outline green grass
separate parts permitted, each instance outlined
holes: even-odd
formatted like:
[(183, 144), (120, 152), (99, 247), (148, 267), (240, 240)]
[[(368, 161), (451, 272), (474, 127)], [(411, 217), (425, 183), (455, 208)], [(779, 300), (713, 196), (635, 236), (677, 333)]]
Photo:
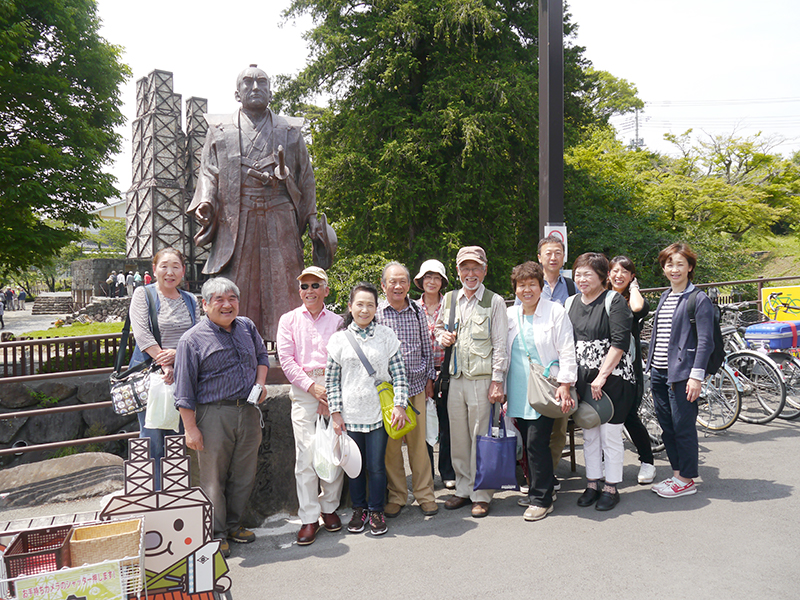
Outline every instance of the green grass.
[(90, 323), (86, 324), (76, 323), (72, 325), (58, 328), (51, 328), (47, 330), (34, 331), (21, 334), (27, 337), (36, 338), (73, 337), (113, 333), (121, 333), (124, 323), (122, 322), (115, 322), (111, 323)]

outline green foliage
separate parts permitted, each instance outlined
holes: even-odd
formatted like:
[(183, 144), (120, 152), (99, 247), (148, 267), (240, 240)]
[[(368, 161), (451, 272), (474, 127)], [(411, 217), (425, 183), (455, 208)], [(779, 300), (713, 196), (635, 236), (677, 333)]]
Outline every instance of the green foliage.
[(120, 258), (124, 259), (126, 256), (126, 223), (124, 219), (119, 220), (104, 220), (99, 222), (93, 230), (87, 232), (84, 236), (85, 241), (97, 244), (97, 250), (91, 252), (91, 258)]
[[(509, 269), (534, 248), (538, 237), (538, 6), (536, 2), (489, 3), (478, 0), (407, 0), (399, 3), (304, 0), (295, 0), (286, 14), (290, 17), (309, 12), (317, 25), (307, 34), (312, 55), (307, 68), (294, 79), (279, 79), (276, 105), (296, 114), (305, 108), (301, 101), (323, 90), (335, 96), (329, 107), (311, 115), (318, 204), (337, 223), (339, 239), (349, 242), (340, 252), (341, 258), (381, 254), (414, 267), (426, 258), (452, 259), (460, 246), (478, 244), (486, 249), (490, 265), (486, 285), (500, 292), (508, 290)], [(583, 99), (574, 93), (586, 87), (581, 48), (568, 47), (565, 51), (567, 137), (574, 140), (591, 115)], [(573, 26), (566, 22), (565, 33), (570, 34)]]
[(644, 199), (647, 206), (662, 213), (667, 221), (674, 223), (689, 223), (705, 230), (730, 234), (739, 242), (747, 231), (764, 234), (773, 228), (784, 231), (797, 224), (800, 219), (800, 172), (797, 164), (771, 152), (771, 144), (757, 135), (747, 138), (739, 138), (733, 134), (726, 136), (709, 136), (695, 145), (690, 145), (690, 130), (680, 136), (668, 135), (667, 139), (673, 142), (681, 153), (678, 159), (664, 158), (649, 175), (653, 184), (648, 186)]
[[(675, 179), (664, 175), (676, 163), (673, 159), (642, 151), (629, 152), (608, 128), (597, 128), (587, 132), (584, 142), (569, 149), (565, 156), (566, 172), (565, 211), (569, 216), (570, 259), (588, 251), (601, 251), (610, 257), (624, 253), (635, 262), (642, 287), (661, 287), (665, 282), (656, 258), (659, 251), (670, 243), (680, 240), (690, 243), (699, 254), (697, 281), (717, 281), (751, 276), (756, 263), (737, 236), (721, 232), (718, 227), (694, 220), (676, 209), (677, 200), (668, 207), (652, 202), (652, 198), (669, 195)], [(683, 202), (689, 211), (705, 200), (687, 191)]]
[(58, 403), (58, 399), (51, 397), (46, 394), (29, 389), (28, 388), (28, 392), (31, 397), (36, 400), (39, 408), (49, 408), (54, 406)]
[(89, 210), (117, 194), (113, 176), (103, 172), (103, 167), (119, 149), (120, 137), (112, 128), (123, 123), (119, 86), (129, 75), (129, 69), (119, 61), (121, 49), (109, 44), (98, 35), (99, 23), (95, 0), (0, 0), (0, 212), (3, 216), (0, 226), (0, 272), (12, 272), (32, 266), (42, 266), (71, 241), (79, 238), (74, 226), (86, 227), (94, 220)]
[(355, 255), (345, 253), (343, 257), (337, 260), (328, 272), (331, 293), (326, 300), (326, 306), (338, 313), (346, 312), (350, 292), (354, 285), (360, 282), (365, 281), (372, 283), (380, 289), (380, 278), (384, 265), (391, 260), (386, 255), (379, 253)]
[(636, 109), (642, 110), (645, 106), (643, 101), (639, 98), (636, 86), (624, 79), (614, 77), (611, 73), (589, 67), (585, 70), (587, 77), (592, 84), (586, 95), (586, 101), (596, 117), (598, 122), (606, 124), (612, 115), (622, 115), (632, 112)]

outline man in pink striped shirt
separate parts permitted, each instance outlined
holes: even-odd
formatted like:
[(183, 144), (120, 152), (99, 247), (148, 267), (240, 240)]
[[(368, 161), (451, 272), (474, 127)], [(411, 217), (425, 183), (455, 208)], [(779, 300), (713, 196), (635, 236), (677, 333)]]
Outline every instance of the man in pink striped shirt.
[(302, 306), (280, 316), (277, 332), (277, 348), (282, 370), (291, 384), (292, 420), (296, 454), (295, 475), (301, 525), (297, 538), (298, 545), (309, 545), (315, 541), (321, 516), (325, 530), (333, 532), (341, 529), (341, 520), (335, 512), (339, 505), (344, 473), (340, 470), (332, 484), (320, 481), (313, 467), (313, 440), (318, 414), (329, 418), (324, 371), (327, 360), (327, 342), (342, 322), (342, 318), (325, 308), (324, 301), (329, 292), (327, 274), (320, 267), (308, 267), (298, 277)]

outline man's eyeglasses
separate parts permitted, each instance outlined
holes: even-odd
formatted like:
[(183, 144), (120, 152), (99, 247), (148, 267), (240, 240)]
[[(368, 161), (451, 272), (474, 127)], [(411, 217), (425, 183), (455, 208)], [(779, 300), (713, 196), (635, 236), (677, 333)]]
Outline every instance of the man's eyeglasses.
[(310, 284), (304, 283), (300, 285), (301, 290), (306, 290), (310, 287), (313, 289), (319, 289), (322, 284), (321, 284), (317, 282)]

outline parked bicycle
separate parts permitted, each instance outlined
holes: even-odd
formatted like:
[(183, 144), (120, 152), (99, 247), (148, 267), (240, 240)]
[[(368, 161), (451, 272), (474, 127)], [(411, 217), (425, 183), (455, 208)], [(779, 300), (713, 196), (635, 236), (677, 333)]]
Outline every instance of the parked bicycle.
[[(777, 417), (784, 419), (794, 419), (800, 417), (800, 361), (788, 353), (771, 351), (767, 343), (748, 343), (744, 337), (747, 326), (768, 320), (765, 315), (747, 307), (751, 304), (747, 302), (720, 306), (723, 322), (730, 323), (722, 329), (726, 353), (737, 378), (741, 379), (740, 390), (744, 396), (744, 410), (740, 416), (744, 421), (754, 423), (766, 423)], [(786, 378), (787, 374), (792, 378), (790, 383)]]

